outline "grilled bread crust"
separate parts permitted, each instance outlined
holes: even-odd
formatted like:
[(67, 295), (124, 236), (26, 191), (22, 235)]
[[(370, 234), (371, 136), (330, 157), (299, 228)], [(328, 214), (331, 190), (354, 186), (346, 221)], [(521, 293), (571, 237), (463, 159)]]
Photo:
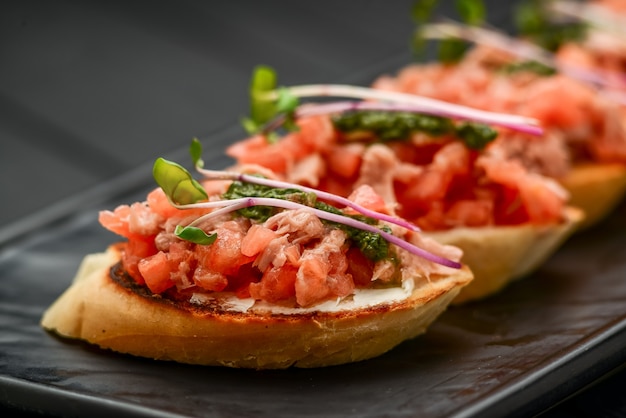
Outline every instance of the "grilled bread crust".
[(463, 250), (463, 263), (469, 266), (474, 275), (474, 280), (462, 289), (451, 304), (456, 305), (485, 298), (499, 292), (510, 283), (527, 275), (536, 269), (551, 256), (576, 229), (585, 217), (584, 212), (578, 208), (567, 207), (564, 214), (564, 219), (560, 224), (542, 225), (525, 224), (516, 226), (473, 227), (460, 227), (445, 231), (426, 234), (442, 243), (457, 246)]
[(622, 200), (626, 192), (626, 164), (581, 164), (575, 166), (565, 178), (561, 179), (561, 183), (570, 194), (569, 205), (582, 209), (585, 214), (585, 218), (579, 227), (579, 231), (592, 227), (604, 219)]
[(469, 269), (451, 270), (452, 275), (444, 277), (434, 277), (418, 286), (404, 299), (344, 310), (322, 311), (306, 311), (287, 314), (278, 312), (251, 310), (237, 312), (223, 308), (219, 302), (201, 305), (150, 294), (143, 288), (132, 284), (120, 267), (120, 245), (113, 245), (104, 253), (88, 255), (84, 260), (72, 284), (50, 307), (43, 315), (41, 325), (46, 329), (62, 337), (82, 340), (113, 351), (160, 360), (167, 360), (191, 364), (260, 369), (279, 369), (291, 367), (321, 367), (359, 361), (381, 355), (406, 340), (424, 333), (428, 326), (446, 309), (450, 302), (473, 277)]

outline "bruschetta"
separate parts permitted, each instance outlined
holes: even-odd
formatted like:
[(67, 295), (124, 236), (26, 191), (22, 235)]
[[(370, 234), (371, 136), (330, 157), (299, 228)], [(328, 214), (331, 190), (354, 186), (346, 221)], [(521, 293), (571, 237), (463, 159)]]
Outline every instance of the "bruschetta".
[(146, 200), (99, 212), (100, 224), (120, 238), (102, 253), (87, 255), (70, 286), (45, 312), (40, 323), (45, 329), (64, 338), (81, 340), (108, 350), (147, 358), (202, 365), (258, 369), (279, 369), (291, 367), (320, 367), (360, 361), (381, 355), (406, 340), (421, 335), (473, 278), (471, 271), (460, 262), (462, 251), (422, 236), (411, 224), (388, 213), (381, 198), (365, 184), (348, 199), (279, 182), (260, 171), (221, 172), (203, 170), (204, 179), (197, 182), (183, 166), (158, 158), (153, 168), (159, 186), (147, 195)]
[(479, 299), (494, 294), (513, 280), (525, 276), (542, 264), (577, 227), (584, 217), (581, 211), (569, 206), (567, 191), (553, 179), (528, 169), (519, 162), (488, 151), (500, 135), (517, 134), (539, 135), (532, 127), (531, 119), (485, 112), (405, 93), (360, 88), (356, 91), (347, 86), (287, 86), (282, 90), (298, 95), (359, 95), (363, 101), (317, 105), (305, 102), (291, 117), (297, 128), (272, 141), (266, 130), (235, 143), (227, 149), (227, 154), (234, 158), (236, 167), (253, 164), (262, 166), (287, 181), (321, 189), (342, 196), (349, 196), (362, 185), (367, 185), (380, 195), (391, 212), (417, 225), (426, 235), (464, 250), (464, 260), (474, 273), (474, 281), (462, 289), (454, 304)]

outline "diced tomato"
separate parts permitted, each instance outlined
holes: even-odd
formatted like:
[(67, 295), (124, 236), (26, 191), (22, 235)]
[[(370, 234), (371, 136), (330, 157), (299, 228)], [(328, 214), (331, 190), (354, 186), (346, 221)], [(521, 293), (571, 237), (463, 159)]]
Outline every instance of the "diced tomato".
[(538, 224), (543, 223), (548, 223), (560, 218), (563, 208), (563, 197), (548, 187), (542, 182), (531, 177), (521, 190), (523, 202), (530, 221)]
[(131, 205), (122, 205), (115, 208), (114, 211), (101, 211), (99, 214), (99, 221), (102, 226), (115, 233), (129, 239), (140, 239), (144, 236), (156, 235), (159, 231), (160, 223), (162, 219), (159, 215), (152, 211), (148, 205), (140, 202), (136, 202)]
[(431, 209), (434, 202), (439, 202), (443, 201), (447, 193), (450, 184), (452, 180), (452, 174), (447, 172), (441, 173), (437, 171), (432, 170), (424, 172), (410, 184), (399, 185), (397, 188), (397, 198), (404, 214), (408, 211), (415, 212), (425, 212)]
[(371, 186), (367, 185), (362, 185), (355, 189), (348, 197), (348, 199), (357, 204), (371, 210), (376, 211), (380, 213), (388, 213), (387, 206), (385, 202), (382, 197), (378, 194), (374, 190)]
[(405, 209), (410, 207), (414, 210), (427, 211), (431, 211), (433, 202), (441, 202), (446, 201), (448, 195), (453, 189), (454, 184), (457, 179), (467, 177), (470, 172), (469, 166), (471, 159), (470, 153), (463, 145), (458, 142), (451, 142), (442, 147), (434, 156), (432, 163), (426, 166), (423, 172), (409, 184), (402, 185), (399, 190), (398, 201)]
[(406, 141), (393, 141), (388, 143), (388, 145), (400, 161), (423, 166), (432, 163), (435, 154), (441, 149), (442, 145), (440, 141), (416, 145)]
[(227, 148), (226, 152), (229, 156), (235, 158), (240, 164), (258, 164), (264, 167), (268, 168), (277, 173), (284, 173), (287, 169), (289, 161), (293, 161), (293, 157), (292, 152), (285, 151), (285, 147), (270, 143), (264, 136), (258, 135), (236, 143)]
[(259, 224), (253, 224), (244, 237), (241, 243), (241, 253), (246, 256), (253, 257), (262, 252), (268, 245), (271, 241), (277, 237), (276, 232), (266, 227)]
[(292, 134), (297, 145), (294, 148), (294, 156), (299, 159), (315, 151), (322, 151), (328, 149), (332, 143), (336, 141), (336, 134), (331, 119), (325, 115), (317, 116), (302, 118), (297, 121), (299, 130)]
[(286, 135), (276, 143), (270, 143), (263, 135), (257, 135), (235, 143), (227, 148), (226, 154), (235, 159), (241, 164), (257, 164), (270, 169), (277, 173), (285, 173), (294, 162), (308, 155), (314, 151), (326, 148), (335, 139), (333, 126), (327, 115), (298, 119), (299, 129)]
[(203, 266), (198, 266), (194, 272), (193, 277), (195, 283), (200, 287), (206, 290), (213, 291), (221, 291), (225, 289), (228, 285), (228, 281), (227, 277), (223, 274), (212, 270)]
[(283, 247), (283, 252), (285, 255), (287, 262), (291, 263), (293, 265), (298, 265), (299, 263), (300, 258), (301, 254), (301, 249), (299, 245), (297, 244), (290, 244)]
[(364, 145), (356, 143), (357, 144), (339, 144), (331, 146), (325, 158), (328, 169), (333, 173), (345, 179), (356, 179), (361, 165)]
[(170, 244), (168, 252), (168, 261), (171, 271), (170, 277), (173, 282), (183, 286), (191, 283), (191, 277), (196, 266), (196, 262), (193, 251), (189, 247), (193, 246), (184, 241), (175, 241)]
[(159, 187), (151, 191), (147, 196), (147, 201), (149, 206), (154, 212), (159, 214), (165, 218), (169, 218), (171, 217), (178, 216), (185, 211), (184, 210), (178, 209), (171, 204), (168, 199), (163, 190)]
[(447, 222), (452, 226), (473, 226), (471, 227), (483, 226), (493, 224), (493, 202), (485, 200), (458, 200), (453, 203), (446, 213)]
[(355, 285), (351, 274), (347, 273), (348, 267), (348, 261), (346, 255), (338, 251), (328, 253), (328, 257), (331, 267), (328, 276), (327, 281), (330, 291), (334, 295), (340, 297), (346, 296), (354, 292)]
[(355, 286), (351, 275), (344, 273), (342, 274), (330, 274), (327, 279), (327, 283), (331, 294), (338, 297), (344, 297), (349, 295), (354, 292)]
[(131, 254), (125, 252), (122, 256), (122, 263), (124, 267), (125, 272), (129, 274), (133, 278), (136, 283), (142, 285), (146, 283), (138, 268), (138, 264), (141, 258)]
[(127, 237), (130, 235), (129, 229), (128, 218), (130, 211), (130, 206), (126, 205), (122, 205), (115, 208), (114, 211), (107, 210), (99, 212), (99, 222), (102, 226), (110, 231), (122, 236)]
[[(530, 91), (524, 107), (520, 109), (520, 114), (539, 119), (543, 127), (555, 126), (566, 128), (578, 125), (581, 120), (588, 120), (592, 114), (593, 90), (583, 84), (561, 76), (555, 76), (537, 83), (534, 88)], [(564, 107), (562, 103), (568, 103)]]
[(497, 225), (516, 225), (528, 222), (529, 218), (520, 196), (519, 190), (511, 187), (504, 186), (500, 186), (495, 203), (494, 216)]
[(225, 290), (233, 291), (239, 298), (246, 298), (251, 297), (249, 288), (250, 284), (260, 281), (262, 275), (260, 271), (250, 263), (241, 265), (236, 275), (228, 277), (228, 285)]
[(245, 163), (254, 162), (255, 154), (259, 152), (263, 152), (269, 145), (267, 139), (261, 135), (256, 135), (234, 143), (226, 149), (226, 154), (231, 157), (236, 159), (240, 162)]
[(356, 248), (352, 247), (346, 253), (348, 264), (346, 272), (351, 275), (353, 282), (358, 286), (366, 286), (371, 283), (374, 263), (371, 260), (364, 256), (362, 252)]
[(139, 284), (144, 284), (145, 281), (138, 268), (138, 264), (141, 259), (149, 257), (157, 253), (158, 251), (154, 242), (154, 237), (144, 237), (130, 240), (125, 245), (122, 257), (122, 263), (126, 272)]
[(235, 296), (241, 299), (243, 299), (250, 298), (251, 296), (249, 289), (249, 285), (250, 283), (247, 285), (239, 287), (234, 290)]
[(596, 64), (593, 55), (579, 43), (569, 42), (561, 46), (556, 53), (556, 58), (558, 62), (568, 65), (572, 65), (572, 68), (577, 68), (589, 70), (592, 70)]
[(488, 178), (497, 184), (499, 198), (496, 202), (496, 219), (499, 224), (517, 224), (526, 222), (541, 223), (553, 222), (560, 219), (565, 199), (565, 194), (553, 180), (545, 179), (538, 175), (528, 173), (518, 161), (501, 161), (485, 160), (480, 163), (484, 168)]
[(446, 218), (445, 211), (444, 202), (440, 201), (433, 201), (427, 211), (416, 218), (411, 218), (416, 225), (425, 231), (442, 230), (450, 228)]
[(273, 266), (267, 269), (259, 283), (250, 283), (249, 288), (250, 295), (256, 299), (265, 300), (271, 302), (276, 302), (282, 300), (288, 299), (294, 296), (296, 292), (295, 285), (298, 268), (288, 263), (280, 267)]
[(295, 289), (297, 303), (301, 306), (306, 306), (324, 299), (329, 295), (330, 291), (327, 281), (327, 277), (329, 269), (329, 265), (323, 261), (320, 257), (311, 257), (303, 260), (298, 274), (296, 278)]
[(197, 245), (197, 256), (199, 264), (210, 270), (227, 276), (236, 274), (241, 265), (251, 262), (255, 259), (241, 253), (241, 247), (245, 232), (236, 221), (227, 221), (216, 231), (217, 235), (215, 242), (210, 245)]
[(328, 176), (321, 178), (318, 187), (319, 189), (341, 196), (347, 196), (353, 191), (352, 183), (344, 179), (337, 176)]
[(147, 286), (152, 292), (158, 294), (163, 292), (173, 286), (174, 284), (170, 277), (171, 270), (166, 253), (160, 251), (154, 255), (140, 260), (138, 264), (138, 269), (144, 279)]

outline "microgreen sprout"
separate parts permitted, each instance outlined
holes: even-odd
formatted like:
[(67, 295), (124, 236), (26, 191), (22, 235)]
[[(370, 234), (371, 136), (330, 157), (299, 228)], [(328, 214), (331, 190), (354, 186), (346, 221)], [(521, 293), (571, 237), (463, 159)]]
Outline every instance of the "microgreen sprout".
[[(356, 102), (346, 101), (335, 103), (326, 103), (320, 104), (308, 103), (288, 111), (292, 113), (276, 113), (273, 119), (268, 122), (260, 119), (255, 121), (255, 126), (260, 127), (255, 133), (267, 134), (284, 125), (286, 121), (306, 115), (343, 112), (358, 109), (400, 110), (472, 121), (490, 125), (501, 126), (535, 135), (541, 135), (544, 131), (539, 127), (536, 119), (515, 115), (491, 112), (406, 93), (385, 91), (372, 88), (351, 85), (333, 84), (315, 84), (260, 90), (255, 92), (256, 106), (267, 106), (269, 110), (277, 110), (274, 106), (285, 93), (293, 98), (292, 103), (297, 98), (329, 97), (355, 99), (361, 100)], [(263, 71), (267, 71), (268, 67), (263, 67)]]
[[(179, 226), (175, 229), (175, 233), (178, 237), (195, 243), (208, 245), (214, 242), (216, 238), (215, 234), (207, 234), (200, 226), (208, 220), (251, 207), (263, 206), (289, 210), (304, 210), (309, 211), (324, 220), (379, 235), (388, 242), (406, 250), (413, 254), (435, 263), (454, 268), (460, 268), (461, 264), (422, 249), (387, 231), (367, 222), (344, 214), (339, 211), (326, 211), (295, 201), (271, 197), (245, 197), (233, 199), (209, 200), (207, 194), (199, 183), (195, 181), (191, 182), (191, 175), (185, 168), (173, 162), (160, 158), (155, 161), (153, 172), (156, 181), (161, 187), (174, 207), (181, 209), (201, 208), (206, 209), (215, 209), (197, 218), (185, 226)], [(219, 179), (228, 178), (232, 174), (199, 169), (210, 178)], [(374, 220), (389, 219), (384, 215), (374, 212)], [(196, 162), (200, 161), (196, 143), (193, 148)], [(276, 187), (277, 183), (269, 181), (268, 187)], [(415, 230), (409, 223), (403, 224), (410, 229)], [(327, 197), (331, 194), (321, 194)]]
[[(275, 71), (271, 67), (260, 65), (254, 69), (253, 76), (250, 85), (250, 117), (242, 120), (243, 127), (248, 133), (253, 134), (262, 130), (264, 125), (274, 118), (278, 114), (283, 115), (284, 122), (283, 126), (288, 129), (293, 130), (297, 128), (294, 122), (294, 114), (295, 110), (299, 104), (299, 100), (288, 92), (288, 89), (277, 87), (277, 76)], [(277, 92), (277, 97), (268, 98), (266, 92)], [(267, 132), (272, 140), (276, 139), (272, 132)]]
[[(431, 24), (423, 26), (423, 36), (431, 38), (446, 38), (455, 37), (464, 39), (475, 44), (486, 46), (512, 54), (522, 60), (533, 62), (595, 87), (603, 88), (612, 93), (612, 99), (626, 104), (626, 96), (616, 91), (610, 91), (624, 85), (614, 81), (616, 77), (608, 77), (603, 70), (588, 70), (581, 67), (557, 61), (552, 52), (524, 39), (514, 38), (500, 31), (477, 26), (469, 26), (457, 22), (449, 21), (441, 23)], [(622, 83), (626, 82), (626, 75), (621, 74)]]
[(164, 191), (170, 200), (176, 204), (183, 205), (197, 202), (209, 198), (202, 185), (197, 182), (186, 169), (177, 163), (166, 160), (163, 158), (158, 158), (153, 165), (153, 176), (158, 184)]
[(180, 238), (193, 243), (203, 245), (209, 245), (215, 242), (217, 238), (217, 233), (208, 234), (200, 228), (188, 225), (189, 226), (184, 227), (178, 224), (175, 229), (175, 234)]
[[(434, 8), (438, 0), (417, 0), (414, 4), (411, 14), (417, 25), (416, 33), (413, 39), (414, 52), (419, 56), (423, 55), (426, 48), (428, 37), (423, 36), (423, 27), (431, 21)], [(462, 38), (454, 37), (440, 38), (437, 53), (439, 61), (448, 64), (456, 63), (461, 60), (469, 48), (469, 43)], [(469, 25), (482, 25), (486, 19), (486, 8), (482, 0), (456, 0), (455, 3), (457, 13), (461, 21)]]
[(563, 45), (568, 42), (578, 42), (582, 40), (586, 37), (588, 28), (586, 24), (570, 19), (555, 18), (555, 17), (546, 5), (552, 4), (552, 0), (524, 0), (517, 5), (514, 12), (516, 26), (519, 34), (546, 49), (550, 51), (556, 51)]

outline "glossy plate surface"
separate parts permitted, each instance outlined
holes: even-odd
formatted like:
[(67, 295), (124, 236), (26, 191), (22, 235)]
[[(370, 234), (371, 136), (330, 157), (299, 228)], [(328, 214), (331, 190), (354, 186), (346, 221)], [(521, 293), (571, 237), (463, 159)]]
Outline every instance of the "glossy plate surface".
[[(143, 3), (108, 0), (84, 2), (4, 1), (0, 13), (0, 221), (0, 405), (55, 416), (84, 416), (351, 417), (530, 416), (549, 407), (626, 362), (626, 205), (619, 208), (605, 223), (572, 239), (538, 271), (487, 301), (449, 310), (423, 335), (378, 358), (362, 363), (317, 370), (255, 371), (208, 368), (154, 362), (99, 350), (84, 344), (59, 340), (38, 327), (42, 312), (67, 288), (84, 254), (101, 251), (117, 238), (97, 225), (97, 211), (141, 199), (152, 186), (151, 161), (156, 155), (187, 163), (187, 140), (198, 135), (213, 154), (204, 156), (207, 166), (218, 168), (228, 163), (219, 156), (226, 144), (241, 138), (242, 130), (234, 126), (247, 107), (246, 88), (251, 68), (262, 62), (277, 67), (284, 83), (347, 82), (365, 85), (385, 71), (394, 72), (412, 60), (407, 45), (414, 26), (407, 15), (413, 0), (343, 2), (323, 0), (312, 2), (238, 0), (218, 2), (194, 0)], [(514, 1), (486, 0), (493, 26), (509, 28)], [(443, 12), (452, 11), (454, 1), (442, 1)]]

